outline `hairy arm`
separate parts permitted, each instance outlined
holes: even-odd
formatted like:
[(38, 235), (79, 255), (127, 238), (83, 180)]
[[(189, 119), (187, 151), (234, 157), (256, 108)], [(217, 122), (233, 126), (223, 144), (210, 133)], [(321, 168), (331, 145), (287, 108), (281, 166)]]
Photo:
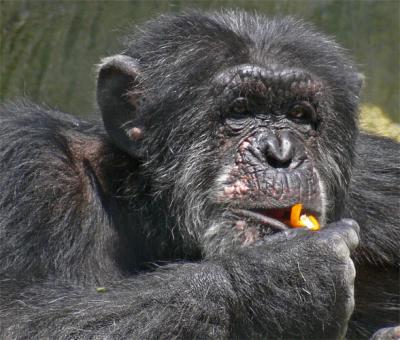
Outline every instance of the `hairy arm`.
[[(229, 322), (229, 305), (235, 304), (235, 295), (223, 269), (209, 264), (184, 264), (177, 266), (173, 266), (148, 274), (106, 285), (106, 292), (98, 293), (95, 286), (81, 287), (51, 282), (44, 282), (28, 285), (13, 294), (13, 299), (3, 296), (1, 308), (3, 335), (14, 338), (21, 334), (29, 338), (78, 338), (105, 337), (122, 338), (131, 337), (139, 339), (171, 338), (175, 336), (183, 339), (198, 336), (202, 338), (222, 338), (227, 336), (226, 326)], [(1, 283), (1, 292), (14, 291), (19, 282), (3, 279)], [(14, 322), (18, 317), (18, 323)]]
[(346, 205), (347, 211), (346, 215), (357, 220), (361, 227), (360, 246), (355, 253), (358, 262), (365, 262), (375, 264), (381, 264), (398, 265), (400, 261), (398, 249), (398, 243), (400, 239), (400, 218), (399, 201), (400, 187), (399, 183), (400, 173), (400, 162), (398, 156), (400, 152), (400, 144), (387, 138), (364, 134), (360, 134), (357, 145), (357, 157), (349, 193), (349, 199)]
[[(260, 337), (267, 334), (276, 337), (301, 336), (320, 336), (336, 338), (343, 336), (353, 307), (352, 286), (354, 275), (349, 249), (356, 245), (357, 237), (352, 226), (345, 224), (331, 227), (329, 231), (315, 235), (295, 232), (281, 235), (268, 244), (264, 243), (241, 252), (199, 263), (171, 265), (151, 273), (107, 285), (105, 293), (97, 293), (95, 287), (79, 287), (48, 282), (25, 285), (25, 289), (17, 286), (21, 283), (5, 279), (1, 281), (1, 292), (8, 292), (7, 296), (2, 295), (1, 311), (4, 336), (16, 337), (20, 334), (36, 337), (86, 337), (105, 336), (142, 338), (192, 338)], [(322, 246), (326, 248), (326, 256), (320, 256)]]
[(360, 238), (360, 245), (353, 255), (357, 270), (357, 275), (355, 285), (355, 298), (356, 302), (355, 311), (350, 322), (348, 338), (367, 338), (379, 328), (400, 325), (400, 301), (399, 286), (400, 260), (398, 248), (400, 237), (400, 211), (398, 206), (400, 190), (398, 178), (400, 177), (400, 164), (399, 159), (400, 147), (398, 143), (387, 138), (364, 134), (360, 134), (357, 145), (357, 157), (350, 187), (349, 199), (346, 205), (347, 210), (346, 215), (357, 220), (361, 227)]

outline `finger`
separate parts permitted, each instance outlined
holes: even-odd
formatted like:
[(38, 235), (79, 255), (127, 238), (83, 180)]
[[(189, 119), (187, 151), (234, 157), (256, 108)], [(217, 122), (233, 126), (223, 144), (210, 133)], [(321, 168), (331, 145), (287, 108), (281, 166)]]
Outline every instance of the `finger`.
[(321, 231), (327, 235), (332, 235), (332, 237), (337, 237), (338, 234), (345, 242), (350, 251), (352, 251), (356, 249), (359, 243), (359, 234), (360, 230), (359, 226), (357, 222), (351, 219), (346, 218), (336, 222), (330, 224)]

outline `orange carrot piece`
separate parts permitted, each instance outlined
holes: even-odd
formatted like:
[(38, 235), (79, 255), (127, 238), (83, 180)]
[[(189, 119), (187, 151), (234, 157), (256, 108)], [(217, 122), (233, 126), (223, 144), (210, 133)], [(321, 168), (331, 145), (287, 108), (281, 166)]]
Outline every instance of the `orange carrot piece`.
[(292, 207), (291, 211), (290, 220), (290, 225), (294, 228), (302, 227), (305, 226), (301, 223), (300, 218), (300, 214), (303, 206), (301, 205), (303, 204), (296, 204)]
[(312, 227), (308, 229), (310, 230), (313, 231), (316, 231), (320, 229), (320, 225), (318, 221), (313, 215), (309, 215), (308, 217), (310, 220), (312, 224)]
[(309, 230), (315, 231), (320, 229), (320, 225), (318, 221), (314, 216), (310, 215), (302, 214), (301, 216), (301, 210), (302, 212), (303, 205), (299, 203), (294, 205), (291, 210), (290, 221), (290, 225), (294, 228), (305, 227)]

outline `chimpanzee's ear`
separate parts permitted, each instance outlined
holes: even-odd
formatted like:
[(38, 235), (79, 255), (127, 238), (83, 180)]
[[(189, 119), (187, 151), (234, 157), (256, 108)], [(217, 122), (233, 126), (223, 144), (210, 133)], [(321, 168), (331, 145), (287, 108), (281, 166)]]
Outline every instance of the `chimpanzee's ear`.
[(138, 84), (138, 80), (139, 68), (136, 60), (126, 55), (117, 55), (104, 58), (99, 66), (97, 85), (97, 101), (101, 110), (104, 125), (107, 132), (116, 145), (136, 158), (140, 158), (140, 140), (143, 134), (142, 128), (134, 123), (136, 117), (140, 93), (139, 89), (135, 90)]

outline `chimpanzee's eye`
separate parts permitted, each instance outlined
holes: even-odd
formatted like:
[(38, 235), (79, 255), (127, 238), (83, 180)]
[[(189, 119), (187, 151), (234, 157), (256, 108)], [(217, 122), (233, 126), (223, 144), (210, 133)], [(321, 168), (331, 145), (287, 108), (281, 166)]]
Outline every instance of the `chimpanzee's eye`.
[(314, 108), (312, 104), (306, 101), (301, 101), (303, 102), (298, 102), (293, 105), (288, 111), (288, 113), (287, 113), (290, 118), (304, 122), (308, 122), (313, 123), (316, 119), (316, 113)]
[(246, 98), (242, 97), (237, 97), (231, 104), (229, 110), (229, 118), (235, 118), (239, 119), (249, 115), (248, 114), (248, 102)]

